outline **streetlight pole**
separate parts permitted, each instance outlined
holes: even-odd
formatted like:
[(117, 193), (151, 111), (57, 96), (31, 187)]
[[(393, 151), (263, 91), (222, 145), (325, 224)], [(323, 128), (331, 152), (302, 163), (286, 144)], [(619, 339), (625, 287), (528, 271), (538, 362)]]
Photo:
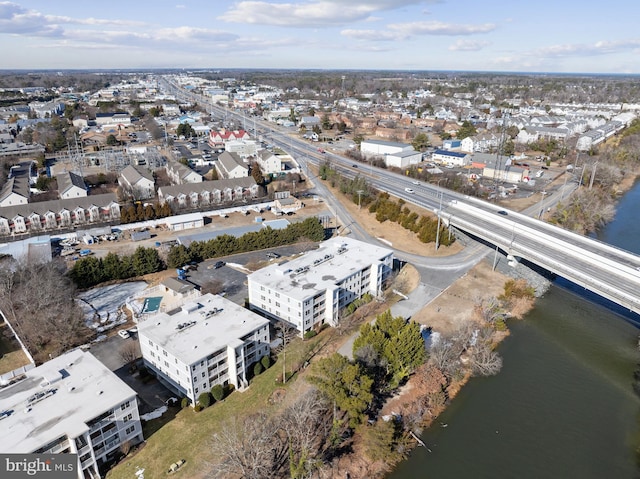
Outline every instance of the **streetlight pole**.
[(440, 194), (440, 202), (438, 212), (438, 219), (436, 236), (435, 247), (435, 251), (437, 251), (439, 247), (439, 240), (441, 221), (441, 217), (442, 201), (443, 195), (441, 191)]
[(544, 189), (542, 192), (541, 190), (541, 194), (540, 211), (538, 217), (538, 219), (541, 219), (543, 212), (543, 206), (544, 198), (546, 194), (546, 192)]
[(361, 208), (361, 196), (364, 191), (362, 190), (357, 190), (356, 192), (358, 195), (358, 205), (359, 211)]

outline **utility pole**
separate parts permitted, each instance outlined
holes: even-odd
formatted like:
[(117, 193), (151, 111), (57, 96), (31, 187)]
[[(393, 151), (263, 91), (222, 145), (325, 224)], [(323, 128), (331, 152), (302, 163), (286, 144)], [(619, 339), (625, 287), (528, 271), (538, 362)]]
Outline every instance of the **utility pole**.
[(361, 208), (361, 196), (364, 191), (362, 190), (357, 190), (356, 192), (358, 195), (358, 206), (360, 210)]

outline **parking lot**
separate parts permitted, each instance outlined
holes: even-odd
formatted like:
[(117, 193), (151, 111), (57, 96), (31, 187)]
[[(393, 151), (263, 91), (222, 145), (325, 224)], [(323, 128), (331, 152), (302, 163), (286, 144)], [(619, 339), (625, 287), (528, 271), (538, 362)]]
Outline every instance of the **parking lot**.
[[(247, 275), (253, 270), (271, 263), (284, 261), (303, 252), (316, 247), (316, 243), (304, 243), (293, 245), (283, 246), (276, 248), (239, 254), (226, 257), (207, 260), (199, 264), (196, 270), (192, 270), (187, 273), (187, 280), (202, 289), (214, 286), (228, 299), (236, 304), (243, 305), (248, 298), (247, 281)], [(215, 269), (215, 263), (222, 260), (226, 264)]]

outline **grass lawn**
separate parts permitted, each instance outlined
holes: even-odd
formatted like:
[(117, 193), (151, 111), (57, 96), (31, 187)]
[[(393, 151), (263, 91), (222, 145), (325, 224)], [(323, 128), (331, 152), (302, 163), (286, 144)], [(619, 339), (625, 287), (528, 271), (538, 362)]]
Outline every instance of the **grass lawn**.
[(30, 361), (24, 353), (19, 344), (13, 337), (8, 325), (0, 319), (0, 375), (14, 370), (30, 363)]
[[(277, 362), (259, 376), (254, 378), (245, 392), (234, 392), (225, 400), (197, 413), (190, 407), (178, 412), (174, 419), (159, 427), (147, 440), (146, 444), (135, 454), (131, 454), (107, 474), (107, 479), (136, 479), (135, 472), (138, 467), (145, 469), (145, 477), (153, 479), (172, 476), (194, 479), (205, 476), (208, 462), (215, 461), (208, 444), (212, 436), (225, 421), (235, 416), (245, 417), (253, 413), (262, 412), (271, 413), (279, 406), (270, 404), (269, 399), (275, 390), (283, 387), (289, 392), (301, 380), (296, 373), (284, 386), (275, 380), (282, 374), (282, 353)], [(305, 342), (297, 338), (288, 345), (286, 351), (287, 372), (290, 372), (293, 365), (300, 365), (309, 359), (311, 349), (318, 347), (326, 341), (325, 333)], [(182, 458), (187, 461), (177, 473), (167, 474), (168, 466)], [(155, 430), (154, 424), (145, 425), (145, 430)]]

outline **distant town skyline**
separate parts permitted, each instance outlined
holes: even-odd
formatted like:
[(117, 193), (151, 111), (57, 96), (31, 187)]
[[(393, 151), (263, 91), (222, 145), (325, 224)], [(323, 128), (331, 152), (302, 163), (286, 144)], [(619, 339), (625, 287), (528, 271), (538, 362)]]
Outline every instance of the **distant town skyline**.
[(628, 0), (614, 0), (596, 7), (576, 0), (560, 1), (516, 2), (456, 0), (261, 0), (228, 2), (196, 0), (133, 2), (118, 0), (107, 2), (80, 2), (69, 0), (25, 0), (21, 1), (0, 1), (0, 42), (3, 52), (0, 69), (108, 69), (189, 68), (429, 70), (621, 74), (640, 73), (640, 40), (635, 23), (640, 12), (639, 5)]

